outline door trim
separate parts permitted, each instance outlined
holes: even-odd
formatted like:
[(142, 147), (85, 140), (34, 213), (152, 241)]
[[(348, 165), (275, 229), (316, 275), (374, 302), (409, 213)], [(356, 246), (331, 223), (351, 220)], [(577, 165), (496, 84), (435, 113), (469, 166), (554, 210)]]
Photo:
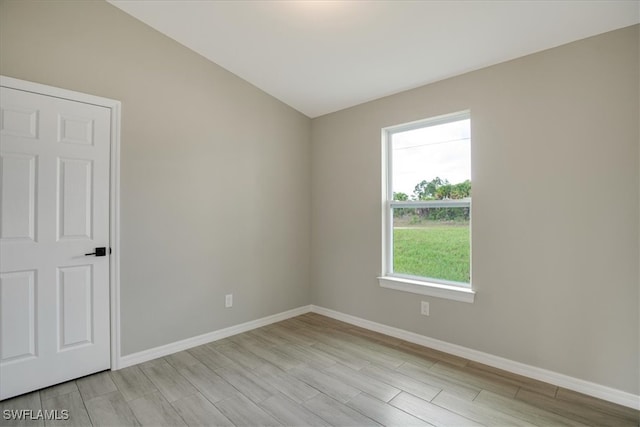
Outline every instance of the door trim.
[(111, 99), (59, 88), (0, 75), (0, 86), (99, 106), (111, 109), (110, 167), (109, 197), (110, 201), (109, 226), (110, 243), (112, 250), (110, 258), (110, 276), (109, 280), (110, 308), (110, 364), (111, 370), (118, 370), (121, 364), (120, 315), (120, 144), (121, 102)]

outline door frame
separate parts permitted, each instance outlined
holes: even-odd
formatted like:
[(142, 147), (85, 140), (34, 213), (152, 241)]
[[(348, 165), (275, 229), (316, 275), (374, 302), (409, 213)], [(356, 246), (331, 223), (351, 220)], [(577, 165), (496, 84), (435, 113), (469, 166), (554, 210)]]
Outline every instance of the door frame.
[(109, 218), (109, 235), (112, 252), (109, 258), (110, 332), (110, 364), (111, 370), (119, 370), (121, 357), (120, 322), (120, 148), (121, 116), (121, 102), (116, 100), (87, 94), (37, 83), (0, 75), (0, 86), (94, 105), (110, 109), (111, 113), (110, 162), (109, 203), (110, 207)]

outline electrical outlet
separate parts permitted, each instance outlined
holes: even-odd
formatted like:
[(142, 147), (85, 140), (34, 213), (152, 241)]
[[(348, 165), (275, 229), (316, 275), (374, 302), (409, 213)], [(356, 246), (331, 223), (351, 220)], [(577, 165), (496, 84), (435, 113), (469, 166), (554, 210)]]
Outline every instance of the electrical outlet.
[(429, 316), (429, 303), (425, 301), (422, 301), (421, 304), (421, 314), (427, 316)]
[(233, 295), (231, 294), (227, 294), (225, 297), (225, 308), (229, 308), (233, 306)]

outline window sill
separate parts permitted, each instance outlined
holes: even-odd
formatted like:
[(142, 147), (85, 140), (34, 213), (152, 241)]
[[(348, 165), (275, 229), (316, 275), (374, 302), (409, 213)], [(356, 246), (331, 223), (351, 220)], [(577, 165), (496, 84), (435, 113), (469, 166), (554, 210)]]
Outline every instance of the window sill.
[(389, 276), (377, 277), (381, 287), (391, 289), (418, 294), (425, 295), (452, 300), (469, 303), (474, 303), (475, 293), (472, 289), (436, 283)]

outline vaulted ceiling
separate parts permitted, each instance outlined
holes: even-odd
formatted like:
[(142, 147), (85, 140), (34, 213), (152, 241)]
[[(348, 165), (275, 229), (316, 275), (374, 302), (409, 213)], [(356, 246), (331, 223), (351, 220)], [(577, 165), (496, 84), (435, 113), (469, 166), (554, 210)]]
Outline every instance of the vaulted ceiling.
[(593, 0), (547, 1), (538, 0), (476, 1), (237, 1), (109, 0), (112, 4), (312, 118), (395, 93), (577, 40), (640, 22), (640, 1)]

